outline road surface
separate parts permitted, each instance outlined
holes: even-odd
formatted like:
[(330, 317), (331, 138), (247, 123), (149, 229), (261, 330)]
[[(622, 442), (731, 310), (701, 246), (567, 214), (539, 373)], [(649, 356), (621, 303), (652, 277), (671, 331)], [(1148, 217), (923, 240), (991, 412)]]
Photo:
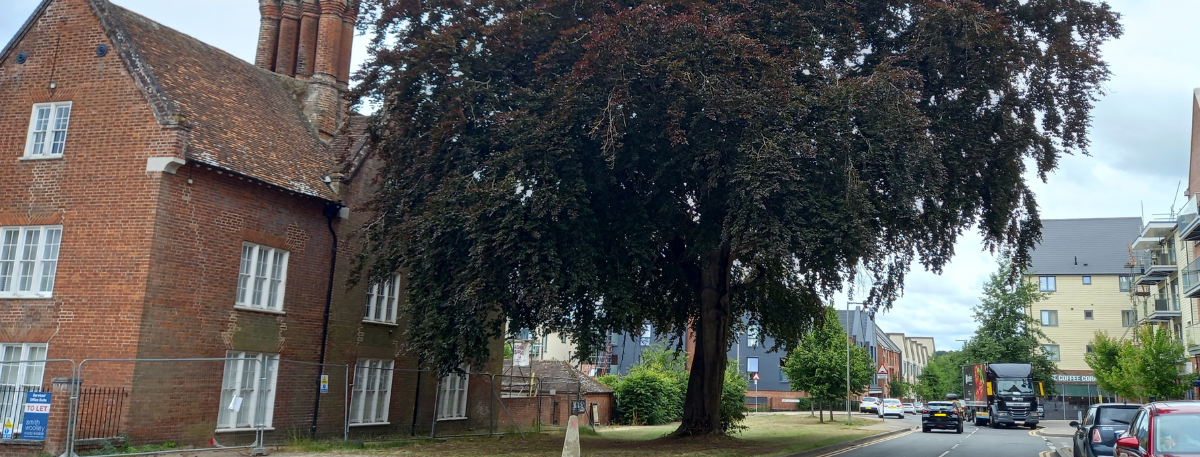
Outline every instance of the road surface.
[(957, 434), (952, 431), (933, 430), (929, 433), (920, 432), (920, 415), (906, 415), (904, 419), (889, 418), (886, 422), (907, 425), (917, 430), (821, 455), (820, 457), (1024, 457), (1059, 457), (1050, 441), (1029, 428), (1003, 428), (977, 427), (969, 423), (965, 424), (963, 434)]

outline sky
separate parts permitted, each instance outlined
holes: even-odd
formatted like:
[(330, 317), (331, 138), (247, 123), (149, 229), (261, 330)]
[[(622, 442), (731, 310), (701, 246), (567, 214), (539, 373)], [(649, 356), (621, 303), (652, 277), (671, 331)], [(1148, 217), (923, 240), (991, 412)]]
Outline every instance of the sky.
[[(1200, 83), (1200, 29), (1192, 23), (1200, 14), (1200, 2), (1171, 0), (1113, 0), (1108, 3), (1123, 16), (1124, 36), (1103, 46), (1103, 55), (1113, 74), (1093, 112), (1090, 156), (1063, 156), (1057, 169), (1045, 183), (1029, 175), (1043, 219), (1067, 218), (1153, 216), (1180, 207), (1188, 169), (1192, 92)], [(964, 235), (956, 247), (956, 256), (941, 275), (932, 274), (915, 265), (906, 282), (905, 293), (890, 310), (877, 315), (877, 322), (886, 332), (902, 332), (912, 336), (933, 336), (938, 350), (957, 349), (976, 327), (970, 310), (978, 301), (983, 283), (996, 266), (996, 258), (982, 249), (981, 237), (973, 230)], [(207, 0), (203, 2), (172, 0), (118, 0), (114, 2), (251, 62), (256, 48), (259, 15), (256, 0)], [(8, 42), (41, 0), (0, 0), (0, 41)], [(351, 63), (358, 69), (365, 56), (365, 37), (357, 36)], [(845, 293), (835, 296), (834, 306), (845, 308)], [(860, 288), (856, 296), (865, 296)]]

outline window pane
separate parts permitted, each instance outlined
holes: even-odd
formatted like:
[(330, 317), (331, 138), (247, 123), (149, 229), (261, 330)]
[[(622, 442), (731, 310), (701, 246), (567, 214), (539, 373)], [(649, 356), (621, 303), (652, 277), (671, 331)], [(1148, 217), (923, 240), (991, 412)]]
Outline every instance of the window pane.
[(38, 247), (41, 231), (36, 229), (32, 230), (24, 230), (25, 238), (22, 250), (20, 266), (20, 281), (18, 291), (27, 292), (32, 290), (33, 278), (35, 271), (35, 265), (37, 258)]
[(366, 309), (365, 318), (369, 320), (374, 319), (374, 313), (373, 311), (375, 303), (374, 303), (376, 292), (378, 288), (376, 285), (370, 285), (367, 289), (367, 299), (366, 303), (367, 305)]
[(240, 267), (237, 296), (236, 303), (246, 303), (248, 285), (252, 269), (253, 247), (248, 245), (243, 245)]
[(270, 250), (262, 247), (258, 247), (256, 259), (254, 283), (251, 304), (255, 306), (262, 306), (263, 293), (267, 278), (267, 272)]
[(68, 125), (68, 121), (71, 108), (70, 106), (58, 106), (56, 112), (54, 130), (66, 130)]
[(17, 249), (17, 242), (19, 231), (15, 229), (9, 229), (2, 232), (0, 240), (0, 292), (11, 292), (13, 289), (13, 276), (15, 272), (15, 260)]
[(39, 292), (51, 292), (53, 289), (58, 255), (61, 235), (61, 229), (46, 229), (45, 243), (43, 244), (42, 267)]
[(747, 372), (759, 372), (759, 359), (756, 357), (751, 357), (747, 359)]
[(50, 113), (51, 112), (50, 107), (46, 107), (38, 108), (36, 116), (36, 120), (34, 128), (35, 131), (42, 132), (46, 131), (48, 128)]
[(275, 251), (272, 257), (271, 270), (271, 274), (267, 307), (273, 309), (279, 309), (281, 304), (279, 301), (280, 286), (282, 281), (282, 273), (284, 253), (279, 251)]
[(387, 283), (387, 295), (385, 301), (386, 308), (383, 317), (387, 322), (392, 323), (396, 321), (395, 316), (397, 296), (397, 291), (398, 277), (394, 276), (392, 280)]

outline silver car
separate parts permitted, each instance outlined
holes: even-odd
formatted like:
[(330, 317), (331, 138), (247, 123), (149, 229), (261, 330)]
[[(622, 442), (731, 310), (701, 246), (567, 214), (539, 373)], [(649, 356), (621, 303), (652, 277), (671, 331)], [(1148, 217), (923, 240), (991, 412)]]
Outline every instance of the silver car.
[(916, 414), (916, 410), (914, 404), (912, 403), (903, 403), (902, 406), (903, 412), (906, 414)]

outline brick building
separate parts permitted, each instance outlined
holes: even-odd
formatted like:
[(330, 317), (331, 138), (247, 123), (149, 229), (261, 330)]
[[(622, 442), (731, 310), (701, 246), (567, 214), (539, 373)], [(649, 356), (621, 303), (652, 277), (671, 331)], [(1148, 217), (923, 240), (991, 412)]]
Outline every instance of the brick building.
[[(352, 251), (345, 241), (366, 215), (348, 211), (367, 197), (377, 164), (361, 138), (368, 119), (348, 113), (344, 101), (356, 10), (345, 0), (261, 0), (262, 26), (254, 65), (104, 0), (44, 0), (0, 54), (0, 347), (4, 356), (0, 382), (0, 415), (20, 417), (22, 390), (115, 387), (128, 392), (115, 419), (108, 419), (112, 435), (125, 434), (136, 442), (173, 441), (182, 444), (247, 443), (260, 425), (274, 442), (297, 430), (342, 436), (344, 397), (349, 399), (351, 435), (382, 435), (436, 427), (449, 431), (475, 429), (494, 420), (486, 406), (493, 393), (479, 378), (446, 377), (444, 382), (412, 370), (418, 363), (401, 352), (403, 316), (395, 315), (404, 285), (400, 274), (387, 283), (346, 288)], [(60, 453), (65, 442), (64, 427), (52, 427), (45, 443), (0, 439), (0, 452), (8, 454)], [(40, 359), (147, 359), (168, 357), (244, 359), (165, 363), (100, 361), (83, 364), (76, 379), (69, 362), (27, 362)], [(52, 421), (65, 419), (66, 395), (55, 395)], [(331, 376), (328, 394), (318, 394), (319, 374)], [(470, 371), (500, 372), (498, 360)], [(320, 361), (347, 367), (318, 368)]]

